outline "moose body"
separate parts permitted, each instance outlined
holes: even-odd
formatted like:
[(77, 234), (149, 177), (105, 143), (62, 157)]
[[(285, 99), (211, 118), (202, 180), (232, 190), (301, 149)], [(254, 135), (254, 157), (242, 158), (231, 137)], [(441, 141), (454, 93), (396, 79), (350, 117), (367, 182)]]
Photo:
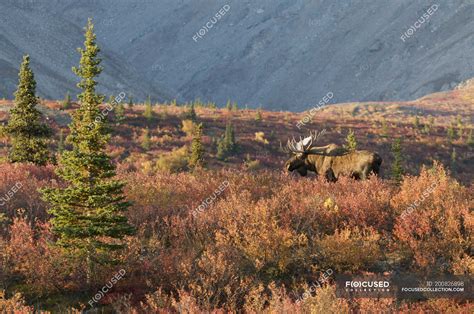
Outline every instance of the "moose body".
[(312, 171), (319, 175), (324, 175), (328, 181), (335, 181), (341, 176), (348, 176), (358, 180), (367, 178), (371, 173), (378, 174), (382, 161), (381, 157), (376, 153), (363, 150), (349, 151), (334, 144), (330, 144), (326, 146), (315, 147), (313, 144), (325, 131), (296, 142), (293, 138), (293, 142), (288, 141), (288, 148), (294, 155), (287, 161), (286, 167), (289, 172), (296, 170), (301, 176), (306, 176), (308, 171)]

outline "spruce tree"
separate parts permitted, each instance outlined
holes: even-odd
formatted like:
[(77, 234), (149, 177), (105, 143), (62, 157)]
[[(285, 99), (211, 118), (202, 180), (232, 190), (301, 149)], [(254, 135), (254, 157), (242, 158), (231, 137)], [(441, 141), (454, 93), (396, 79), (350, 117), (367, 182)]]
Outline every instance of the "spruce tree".
[(357, 142), (354, 131), (351, 128), (345, 140), (346, 142), (345, 146), (343, 147), (350, 151), (355, 151), (357, 148)]
[(386, 119), (383, 119), (382, 122), (382, 137), (388, 137), (389, 131)]
[(147, 128), (145, 129), (144, 129), (141, 141), (141, 147), (146, 151), (150, 150), (151, 146), (151, 141), (149, 133), (149, 129)]
[(402, 150), (401, 145), (401, 141), (398, 137), (393, 143), (391, 148), (391, 152), (393, 157), (393, 161), (391, 169), (391, 175), (393, 180), (398, 183), (402, 181), (402, 175), (404, 174), (403, 163)]
[(62, 107), (64, 109), (69, 109), (71, 106), (71, 97), (69, 92), (67, 92), (65, 96), (65, 99), (63, 100)]
[(235, 134), (234, 129), (230, 121), (226, 125), (226, 129), (224, 134), (221, 138), (218, 143), (217, 158), (221, 160), (224, 160), (233, 153), (237, 150), (237, 145), (235, 139)]
[(117, 124), (118, 124), (122, 123), (125, 119), (125, 108), (121, 102), (117, 104), (114, 109), (115, 113), (115, 120)]
[(147, 120), (149, 123), (153, 118), (153, 111), (151, 103), (151, 99), (149, 95), (145, 103), (145, 107), (143, 115)]
[(77, 86), (83, 91), (77, 96), (81, 106), (73, 113), (67, 142), (71, 144), (73, 150), (67, 150), (60, 156), (57, 174), (66, 183), (66, 187), (42, 189), (44, 199), (51, 204), (49, 212), (52, 216), (53, 231), (58, 237), (57, 244), (81, 255), (86, 257), (88, 267), (87, 272), (87, 279), (90, 284), (94, 266), (97, 262), (106, 263), (115, 261), (110, 252), (123, 248), (123, 237), (134, 234), (134, 229), (128, 222), (124, 213), (131, 204), (125, 200), (123, 193), (124, 182), (114, 180), (115, 168), (105, 150), (110, 136), (107, 132), (107, 123), (101, 118), (99, 105), (103, 102), (104, 96), (96, 93), (96, 77), (101, 73), (102, 69), (99, 65), (101, 61), (98, 56), (100, 50), (96, 43), (93, 24), (89, 18), (85, 31), (85, 37), (84, 48), (77, 49), (81, 53), (80, 66), (73, 68), (74, 73), (81, 79)]
[(455, 169), (456, 167), (456, 163), (457, 157), (456, 148), (454, 147), (453, 146), (450, 158), (451, 160), (451, 170), (453, 171), (457, 170)]
[(133, 97), (131, 96), (129, 96), (128, 107), (130, 110), (133, 106)]
[(262, 121), (262, 115), (260, 109), (258, 109), (256, 114), (255, 121)]
[(233, 110), (232, 109), (232, 105), (230, 100), (228, 100), (226, 104), (226, 109), (229, 111)]
[(420, 121), (418, 116), (417, 114), (414, 118), (413, 125), (414, 129), (417, 130), (420, 128)]
[(226, 126), (225, 136), (226, 142), (230, 152), (235, 152), (236, 148), (235, 133), (233, 126), (231, 122), (228, 122)]
[(199, 124), (194, 127), (193, 138), (191, 146), (191, 155), (189, 161), (189, 167), (192, 168), (203, 166), (204, 162), (204, 148), (202, 144), (202, 137), (203, 127), (202, 123)]
[(219, 139), (217, 145), (217, 153), (216, 155), (217, 159), (221, 160), (225, 160), (227, 158), (228, 154), (228, 150), (224, 137), (223, 137)]
[(447, 130), (447, 134), (448, 142), (450, 143), (454, 140), (455, 136), (455, 131), (453, 123), (452, 125), (451, 123)]
[(30, 60), (28, 55), (24, 55), (20, 69), (19, 76), (19, 82), (15, 96), (15, 105), (10, 112), (10, 117), (4, 131), (11, 139), (12, 144), (8, 157), (10, 162), (31, 162), (40, 165), (45, 165), (48, 161), (50, 157), (47, 144), (52, 132), (50, 127), (41, 122), (43, 115), (36, 107), (38, 100), (35, 94), (36, 84), (33, 73), (29, 66)]
[(464, 129), (464, 127), (461, 116), (459, 115), (458, 115), (456, 120), (457, 130), (457, 137), (461, 140), (463, 139)]
[(188, 110), (185, 114), (185, 118), (192, 120), (193, 122), (197, 121), (197, 115), (195, 111), (195, 108), (194, 103), (191, 103), (191, 104)]

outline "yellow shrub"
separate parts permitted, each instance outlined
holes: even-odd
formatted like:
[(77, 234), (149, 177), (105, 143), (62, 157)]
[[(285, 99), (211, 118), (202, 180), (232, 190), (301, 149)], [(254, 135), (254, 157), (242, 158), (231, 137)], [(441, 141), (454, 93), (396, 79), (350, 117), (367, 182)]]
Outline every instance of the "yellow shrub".
[(182, 148), (176, 149), (169, 153), (161, 155), (156, 162), (156, 169), (160, 171), (164, 171), (177, 172), (186, 169), (188, 162), (188, 150), (187, 146), (183, 146)]
[(194, 128), (195, 128), (195, 123), (191, 120), (182, 120), (182, 131), (186, 133), (187, 136), (192, 136)]
[(255, 140), (258, 142), (260, 142), (264, 144), (269, 144), (269, 142), (266, 138), (265, 140), (265, 136), (264, 132), (256, 132), (255, 135)]
[(382, 259), (382, 254), (378, 243), (380, 236), (377, 232), (371, 229), (360, 230), (358, 227), (351, 229), (336, 230), (335, 234), (331, 235), (327, 235), (318, 240), (316, 244), (318, 248), (322, 268), (332, 268), (336, 271), (356, 271), (365, 270), (372, 266), (378, 261)]
[(304, 312), (313, 313), (350, 313), (350, 308), (348, 302), (344, 299), (336, 297), (335, 288), (334, 286), (328, 286), (330, 285), (319, 288), (315, 296), (310, 296), (303, 300), (302, 305)]
[(4, 291), (0, 291), (0, 313), (31, 313), (33, 312), (33, 308), (25, 305), (25, 302), (21, 294), (17, 293), (12, 298), (8, 299), (5, 296), (5, 295)]

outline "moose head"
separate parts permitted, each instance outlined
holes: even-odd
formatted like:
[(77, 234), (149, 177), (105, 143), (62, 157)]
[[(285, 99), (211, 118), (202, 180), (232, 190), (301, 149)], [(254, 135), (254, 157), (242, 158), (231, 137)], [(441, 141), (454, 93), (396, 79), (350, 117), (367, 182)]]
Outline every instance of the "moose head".
[(291, 153), (292, 157), (285, 163), (285, 167), (289, 172), (296, 170), (301, 176), (306, 176), (308, 170), (315, 170), (312, 164), (308, 160), (308, 155), (313, 154), (319, 154), (319, 148), (314, 146), (318, 141), (325, 133), (327, 131), (323, 130), (319, 132), (317, 130), (313, 133), (310, 132), (310, 136), (304, 138), (304, 139), (300, 137), (300, 141), (296, 141), (294, 137), (290, 140), (288, 140), (287, 144), (286, 151)]

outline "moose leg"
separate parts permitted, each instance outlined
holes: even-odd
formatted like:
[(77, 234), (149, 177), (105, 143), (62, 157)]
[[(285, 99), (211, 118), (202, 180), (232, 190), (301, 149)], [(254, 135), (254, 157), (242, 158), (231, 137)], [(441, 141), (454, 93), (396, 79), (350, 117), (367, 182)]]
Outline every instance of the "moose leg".
[(326, 170), (325, 175), (326, 180), (330, 181), (331, 182), (336, 182), (337, 180), (337, 179), (332, 169), (330, 168)]

